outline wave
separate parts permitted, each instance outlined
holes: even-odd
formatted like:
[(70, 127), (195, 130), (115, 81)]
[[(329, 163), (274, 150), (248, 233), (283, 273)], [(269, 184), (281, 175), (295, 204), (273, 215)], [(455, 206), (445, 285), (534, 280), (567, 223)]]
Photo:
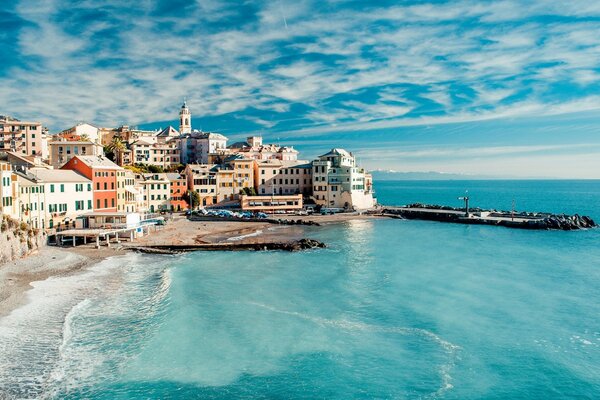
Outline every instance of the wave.
[(435, 343), (441, 347), (447, 356), (447, 362), (439, 367), (439, 371), (441, 380), (441, 384), (438, 390), (429, 394), (424, 398), (437, 398), (453, 388), (451, 372), (455, 366), (458, 358), (461, 347), (442, 338), (438, 335), (428, 330), (420, 328), (391, 326), (392, 327), (369, 324), (361, 322), (342, 319), (329, 319), (294, 311), (283, 310), (264, 304), (256, 302), (245, 302), (247, 304), (266, 309), (272, 312), (296, 317), (307, 320), (322, 326), (335, 328), (350, 331), (362, 331), (406, 335), (404, 336), (415, 335), (427, 339)]
[(255, 232), (243, 235), (237, 236), (232, 237), (227, 239), (227, 241), (238, 241), (242, 240), (246, 238), (259, 236), (263, 234), (263, 232), (262, 230), (258, 230)]

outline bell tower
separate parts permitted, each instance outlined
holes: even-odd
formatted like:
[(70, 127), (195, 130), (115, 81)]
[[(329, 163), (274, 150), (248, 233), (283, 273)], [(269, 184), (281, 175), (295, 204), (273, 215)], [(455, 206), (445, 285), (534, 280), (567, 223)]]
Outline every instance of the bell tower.
[(189, 109), (185, 100), (184, 101), (184, 102), (179, 113), (180, 121), (180, 134), (189, 133), (191, 133), (191, 114)]

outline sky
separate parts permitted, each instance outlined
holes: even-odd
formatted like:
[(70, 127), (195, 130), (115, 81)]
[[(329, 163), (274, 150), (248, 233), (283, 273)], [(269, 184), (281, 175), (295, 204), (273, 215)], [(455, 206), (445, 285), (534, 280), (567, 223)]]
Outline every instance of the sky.
[(177, 115), (184, 97), (192, 112), (194, 129), (222, 132), (234, 141), (259, 133), (269, 142), (293, 145), (309, 160), (333, 147), (347, 148), (366, 168), (402, 171), (429, 171), (517, 178), (600, 178), (600, 2), (585, 0), (432, 1), (292, 0), (251, 1), (183, 0), (140, 0), (133, 2), (118, 0), (17, 0), (0, 2), (0, 112), (20, 119), (40, 121), (54, 133), (83, 121), (100, 126), (178, 127)]

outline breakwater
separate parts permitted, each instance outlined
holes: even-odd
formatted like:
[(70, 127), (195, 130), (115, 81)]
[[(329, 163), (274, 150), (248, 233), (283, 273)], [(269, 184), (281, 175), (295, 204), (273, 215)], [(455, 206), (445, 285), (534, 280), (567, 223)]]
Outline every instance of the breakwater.
[(185, 252), (200, 251), (266, 251), (270, 250), (289, 251), (298, 251), (319, 248), (326, 248), (325, 244), (319, 241), (307, 238), (303, 239), (284, 242), (244, 243), (246, 242), (228, 243), (206, 243), (175, 245), (156, 245), (134, 246), (125, 246), (124, 248), (129, 250), (146, 253), (161, 254), (177, 254)]
[(443, 206), (416, 203), (401, 207), (385, 207), (382, 211), (382, 215), (399, 218), (426, 220), (454, 223), (469, 224), (491, 225), (522, 229), (543, 230), (574, 230), (592, 228), (598, 225), (588, 216), (543, 213), (499, 211), (476, 208), (471, 208), (467, 211), (463, 208), (458, 208)]

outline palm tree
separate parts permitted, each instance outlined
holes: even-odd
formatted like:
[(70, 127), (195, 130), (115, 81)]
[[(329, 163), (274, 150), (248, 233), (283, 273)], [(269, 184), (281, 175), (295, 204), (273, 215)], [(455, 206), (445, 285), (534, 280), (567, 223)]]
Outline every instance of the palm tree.
[(118, 136), (114, 136), (111, 142), (106, 146), (107, 150), (113, 154), (118, 165), (122, 166), (123, 162), (122, 157), (123, 151), (127, 149), (126, 143)]

